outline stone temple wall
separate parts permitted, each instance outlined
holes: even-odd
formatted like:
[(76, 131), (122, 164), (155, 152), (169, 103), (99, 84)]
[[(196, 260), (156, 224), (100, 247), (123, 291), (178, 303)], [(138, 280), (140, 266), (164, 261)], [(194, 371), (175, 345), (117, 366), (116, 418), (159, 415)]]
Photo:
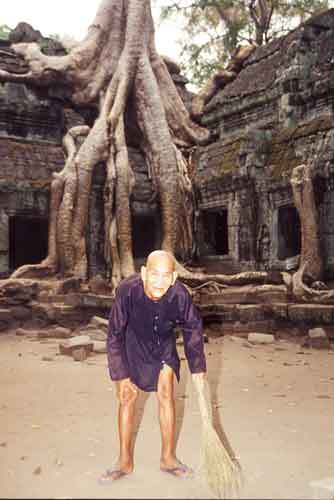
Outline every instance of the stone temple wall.
[[(300, 222), (295, 209), (290, 182), (291, 171), (296, 166), (306, 162), (312, 165), (319, 218), (321, 246), (328, 278), (334, 276), (333, 253), (333, 227), (334, 139), (334, 10), (330, 10), (313, 18), (286, 36), (256, 50), (245, 62), (243, 68), (235, 80), (222, 89), (206, 106), (203, 123), (216, 132), (217, 138), (213, 143), (198, 150), (196, 159), (197, 167), (195, 181), (199, 204), (198, 225), (199, 257), (226, 272), (250, 269), (272, 269), (289, 270), (297, 267), (300, 248)], [(207, 223), (209, 219), (212, 223), (208, 234)], [(222, 233), (228, 244), (222, 245)]]

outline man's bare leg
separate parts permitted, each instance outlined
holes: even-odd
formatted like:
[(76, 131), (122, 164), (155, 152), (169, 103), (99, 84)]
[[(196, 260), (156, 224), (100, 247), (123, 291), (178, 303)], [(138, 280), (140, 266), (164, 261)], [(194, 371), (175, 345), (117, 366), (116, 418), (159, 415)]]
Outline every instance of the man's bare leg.
[(106, 472), (100, 479), (101, 483), (117, 480), (132, 472), (134, 467), (133, 454), (133, 447), (134, 423), (136, 402), (138, 394), (137, 388), (128, 379), (125, 381), (117, 382), (116, 384), (119, 402), (118, 417), (119, 445), (119, 458), (116, 466)]
[(159, 409), (159, 417), (161, 436), (161, 451), (160, 466), (162, 470), (173, 471), (174, 475), (184, 476), (189, 474), (191, 471), (178, 460), (176, 456), (176, 414), (174, 394), (174, 372), (168, 365), (164, 365), (164, 367), (160, 372), (158, 383), (157, 394)]

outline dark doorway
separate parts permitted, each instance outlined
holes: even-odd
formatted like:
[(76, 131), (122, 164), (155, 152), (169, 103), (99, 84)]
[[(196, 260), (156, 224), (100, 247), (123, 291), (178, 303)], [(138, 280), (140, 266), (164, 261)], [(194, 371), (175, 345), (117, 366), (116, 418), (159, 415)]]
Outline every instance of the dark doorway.
[(208, 253), (214, 255), (225, 255), (229, 253), (228, 240), (228, 209), (220, 209), (222, 210), (208, 211), (203, 212), (203, 218), (204, 240), (208, 250)]
[(300, 221), (298, 213), (294, 206), (285, 206), (278, 209), (278, 259), (281, 260), (295, 256), (299, 254), (301, 250), (301, 232)]
[(39, 217), (13, 216), (9, 218), (9, 238), (10, 244), (9, 261), (10, 269), (14, 270), (19, 267), (26, 264), (37, 264), (47, 256), (48, 248), (48, 219)]
[(135, 259), (139, 259), (146, 258), (149, 253), (155, 249), (156, 241), (156, 220), (154, 216), (148, 215), (136, 215), (132, 217), (132, 227), (133, 249), (133, 254)]

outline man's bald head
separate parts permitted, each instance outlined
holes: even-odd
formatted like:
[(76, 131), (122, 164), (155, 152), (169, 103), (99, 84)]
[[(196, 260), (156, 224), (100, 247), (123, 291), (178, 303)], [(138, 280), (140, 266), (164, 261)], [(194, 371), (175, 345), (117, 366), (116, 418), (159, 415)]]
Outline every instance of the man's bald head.
[(175, 271), (175, 260), (172, 254), (163, 250), (155, 250), (149, 254), (146, 262), (146, 266), (142, 266), (141, 270), (141, 274), (144, 285), (144, 290), (147, 296), (153, 300), (159, 300), (168, 291), (169, 287), (174, 284), (178, 274)]
[(157, 265), (161, 266), (162, 265), (167, 267), (170, 268), (171, 272), (175, 272), (175, 260), (173, 256), (173, 255), (166, 251), (162, 250), (155, 250), (148, 255), (146, 262), (146, 266), (148, 269), (153, 267)]

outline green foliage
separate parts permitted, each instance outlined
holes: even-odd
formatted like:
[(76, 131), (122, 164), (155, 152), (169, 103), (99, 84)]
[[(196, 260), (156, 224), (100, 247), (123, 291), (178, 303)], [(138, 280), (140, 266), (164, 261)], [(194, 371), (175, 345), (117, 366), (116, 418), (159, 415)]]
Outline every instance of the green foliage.
[[(253, 42), (260, 44), (266, 43), (277, 37), (285, 34), (312, 15), (330, 7), (331, 0), (198, 0), (165, 0), (164, 5), (161, 9), (161, 20), (171, 18), (183, 23), (183, 37), (179, 42), (181, 50), (181, 59), (180, 64), (195, 85), (201, 85), (216, 70), (223, 67), (238, 45)], [(254, 5), (251, 13), (250, 5)]]
[(12, 30), (11, 29), (8, 25), (4, 24), (2, 25), (0, 25), (0, 40), (7, 40), (9, 39), (9, 35)]

